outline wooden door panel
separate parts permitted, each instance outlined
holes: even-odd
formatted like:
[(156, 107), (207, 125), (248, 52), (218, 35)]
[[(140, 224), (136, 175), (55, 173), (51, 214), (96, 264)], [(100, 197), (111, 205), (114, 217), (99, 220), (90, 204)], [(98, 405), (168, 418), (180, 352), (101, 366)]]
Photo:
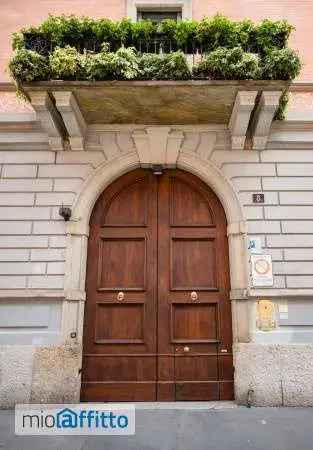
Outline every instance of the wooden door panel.
[(181, 171), (166, 171), (161, 177), (156, 177), (149, 171), (140, 169), (125, 175), (108, 187), (98, 199), (91, 218), (87, 270), (87, 299), (85, 311), (83, 364), (81, 397), (83, 401), (126, 401), (213, 400), (233, 398), (233, 379), (231, 309), (229, 298), (229, 281), (225, 214), (215, 194), (196, 177)]
[(157, 293), (157, 183), (152, 173), (144, 170), (137, 170), (122, 177), (106, 189), (97, 202), (90, 221), (90, 236), (88, 246), (87, 277), (87, 298), (85, 314), (82, 399), (92, 401), (129, 401), (142, 400), (151, 401), (156, 400), (157, 349), (156, 328)]
[(98, 291), (103, 290), (145, 290), (146, 268), (146, 260), (147, 256), (146, 251), (146, 239), (144, 236), (139, 238), (132, 237), (124, 238), (102, 238), (99, 245), (98, 284)]
[(219, 338), (218, 324), (217, 303), (193, 303), (189, 302), (187, 303), (172, 303), (171, 325), (172, 333), (172, 343), (200, 343), (217, 342)]
[(123, 186), (123, 189), (114, 194), (105, 206), (104, 215), (101, 225), (105, 226), (141, 227), (147, 225), (147, 223), (149, 208), (148, 202), (149, 198), (149, 186), (147, 186), (146, 180), (143, 178), (130, 183), (128, 186)]
[(216, 270), (216, 264), (215, 243), (213, 239), (203, 238), (186, 238), (175, 238), (171, 240), (171, 265), (170, 269), (171, 277), (171, 290), (208, 290), (217, 289)]
[(229, 381), (231, 382), (233, 380), (234, 374), (233, 359), (231, 354), (225, 354), (223, 353), (219, 355), (219, 379), (223, 381)]
[(219, 385), (219, 400), (230, 400), (234, 399), (234, 382), (232, 381), (229, 381), (225, 382), (220, 382)]
[(167, 402), (176, 400), (175, 391), (175, 382), (173, 381), (170, 382), (166, 381), (167, 382), (158, 381), (157, 386), (157, 397), (158, 401), (167, 401)]
[(102, 344), (125, 344), (144, 343), (144, 325), (145, 321), (144, 312), (144, 303), (118, 303), (120, 304), (104, 302), (100, 303), (98, 301), (96, 312), (95, 343)]
[[(226, 225), (226, 218), (220, 203), (213, 192), (199, 180), (189, 174), (178, 171), (168, 171), (159, 180), (158, 244), (159, 272), (158, 320), (163, 326), (158, 330), (159, 348), (160, 353), (167, 353), (172, 356), (162, 360), (164, 374), (166, 364), (174, 368), (175, 400), (217, 400), (222, 396), (232, 396), (230, 387), (222, 391), (220, 387), (220, 371), (224, 370), (223, 374), (231, 384), (229, 361), (232, 366), (231, 345), (228, 345), (231, 334), (231, 316), (230, 312)], [(220, 361), (221, 349), (230, 356), (227, 363)], [(169, 379), (173, 373), (168, 370)], [(221, 323), (220, 316), (224, 316)], [(171, 358), (175, 363), (170, 363)]]
[(213, 381), (211, 382), (185, 382), (183, 383), (177, 382), (175, 386), (175, 399), (178, 401), (215, 401), (220, 399), (219, 390), (219, 383)]
[(113, 380), (118, 382), (156, 380), (156, 375), (155, 356), (150, 357), (137, 355), (120, 355), (117, 359), (116, 356), (105, 355), (99, 357), (93, 358), (92, 365), (86, 362), (83, 368), (83, 375), (82, 379), (92, 382), (109, 382)]
[(171, 196), (170, 201), (171, 226), (182, 226), (186, 227), (191, 226), (193, 227), (198, 226), (202, 226), (206, 227), (214, 225), (212, 212), (206, 196), (200, 192), (191, 188), (189, 184), (185, 183), (182, 179), (172, 178), (170, 181), (170, 192)]
[(114, 381), (112, 382), (91, 383), (82, 382), (81, 401), (96, 402), (121, 402), (150, 401), (156, 401), (156, 385), (155, 381), (133, 382), (135, 383), (127, 382), (118, 382)]
[(189, 380), (191, 381), (214, 381), (218, 380), (218, 365), (216, 355), (191, 355), (189, 356), (184, 355), (175, 358), (175, 378), (176, 382)]

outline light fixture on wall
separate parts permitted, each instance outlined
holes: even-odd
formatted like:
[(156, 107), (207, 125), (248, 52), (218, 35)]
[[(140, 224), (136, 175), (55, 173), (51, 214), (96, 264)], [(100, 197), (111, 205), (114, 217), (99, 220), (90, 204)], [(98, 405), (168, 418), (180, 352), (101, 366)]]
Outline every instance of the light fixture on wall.
[(66, 222), (70, 220), (72, 212), (70, 207), (64, 207), (62, 203), (62, 205), (59, 209), (59, 214), (64, 220)]
[(152, 170), (154, 175), (159, 176), (163, 174), (163, 166), (159, 164), (155, 164), (157, 165), (152, 165)]

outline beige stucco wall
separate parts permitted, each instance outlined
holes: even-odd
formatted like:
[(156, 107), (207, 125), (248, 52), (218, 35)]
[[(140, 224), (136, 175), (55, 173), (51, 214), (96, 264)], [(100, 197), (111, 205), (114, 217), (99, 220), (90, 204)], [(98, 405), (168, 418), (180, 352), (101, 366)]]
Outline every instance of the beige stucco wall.
[[(243, 19), (247, 17), (257, 21), (266, 18), (277, 20), (285, 18), (297, 28), (293, 35), (289, 45), (298, 50), (303, 61), (304, 65), (301, 76), (302, 80), (311, 80), (313, 76), (313, 55), (311, 48), (310, 35), (312, 38), (313, 7), (311, 2), (304, 0), (282, 0), (278, 2), (273, 0), (239, 0), (235, 2), (227, 0), (213, 0), (209, 2), (205, 0), (192, 0), (192, 14), (194, 19), (200, 19), (204, 16), (210, 16), (220, 12), (234, 19)], [(80, 0), (28, 0), (26, 8), (24, 0), (4, 0), (1, 5), (0, 54), (0, 81), (6, 80), (8, 76), (5, 70), (11, 50), (10, 35), (24, 26), (37, 25), (50, 13), (55, 14), (73, 14), (99, 17), (106, 16), (116, 20), (126, 15), (127, 7), (127, 0), (90, 0), (86, 1)], [(155, 0), (146, 0), (146, 4)]]

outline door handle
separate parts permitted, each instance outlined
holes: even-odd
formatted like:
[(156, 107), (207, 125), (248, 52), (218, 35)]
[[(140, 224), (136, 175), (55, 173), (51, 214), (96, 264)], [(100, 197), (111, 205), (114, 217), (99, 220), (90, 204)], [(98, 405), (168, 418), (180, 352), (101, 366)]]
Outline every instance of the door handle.
[[(183, 346), (183, 351), (184, 353), (188, 353), (190, 351), (190, 347), (186, 346), (184, 348)], [(182, 349), (178, 347), (174, 350), (177, 352), (180, 352), (181, 350)]]
[(192, 291), (190, 295), (190, 297), (192, 301), (196, 301), (198, 300), (198, 296), (197, 292), (193, 291)]
[(119, 301), (123, 301), (125, 297), (124, 291), (123, 293), (122, 291), (118, 293), (117, 296), (117, 300)]

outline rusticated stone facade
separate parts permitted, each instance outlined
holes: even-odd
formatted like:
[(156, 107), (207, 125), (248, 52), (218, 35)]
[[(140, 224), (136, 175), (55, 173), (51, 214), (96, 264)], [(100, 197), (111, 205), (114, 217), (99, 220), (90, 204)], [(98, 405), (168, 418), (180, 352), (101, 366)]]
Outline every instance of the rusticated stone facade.
[[(245, 402), (249, 388), (254, 391), (253, 401), (257, 404), (281, 404), (281, 376), (285, 401), (289, 405), (312, 404), (312, 385), (306, 360), (313, 347), (313, 198), (312, 169), (313, 165), (312, 134), (306, 123), (272, 124), (267, 147), (263, 150), (236, 150), (231, 148), (231, 136), (226, 126), (171, 126), (166, 128), (167, 144), (163, 143), (164, 128), (139, 125), (103, 125), (87, 127), (84, 150), (49, 150), (47, 134), (29, 116), (23, 116), (25, 120), (10, 133), (0, 132), (0, 160), (1, 168), (0, 193), (0, 340), (2, 355), (0, 369), (0, 399), (2, 407), (9, 407), (18, 401), (75, 401), (79, 400), (82, 326), (85, 295), (85, 269), (89, 214), (97, 197), (107, 184), (120, 175), (139, 166), (142, 156), (137, 140), (140, 133), (148, 139), (149, 133), (167, 149), (160, 158), (174, 158), (170, 164), (192, 172), (210, 184), (222, 201), (228, 220), (234, 337), (236, 394), (238, 402)], [(248, 252), (246, 242), (248, 236), (260, 236), (264, 253), (273, 255), (274, 287), (257, 289), (249, 285)], [(260, 331), (257, 327), (256, 302), (261, 298), (268, 298), (274, 303), (276, 325), (272, 331)], [(59, 215), (60, 204), (73, 207), (73, 217), (68, 226)], [(252, 193), (264, 193), (265, 203), (257, 206), (252, 200)], [(268, 368), (266, 382), (261, 379), (265, 362)], [(287, 317), (280, 314), (281, 305), (290, 312)], [(288, 382), (284, 375), (288, 371), (294, 375)]]

